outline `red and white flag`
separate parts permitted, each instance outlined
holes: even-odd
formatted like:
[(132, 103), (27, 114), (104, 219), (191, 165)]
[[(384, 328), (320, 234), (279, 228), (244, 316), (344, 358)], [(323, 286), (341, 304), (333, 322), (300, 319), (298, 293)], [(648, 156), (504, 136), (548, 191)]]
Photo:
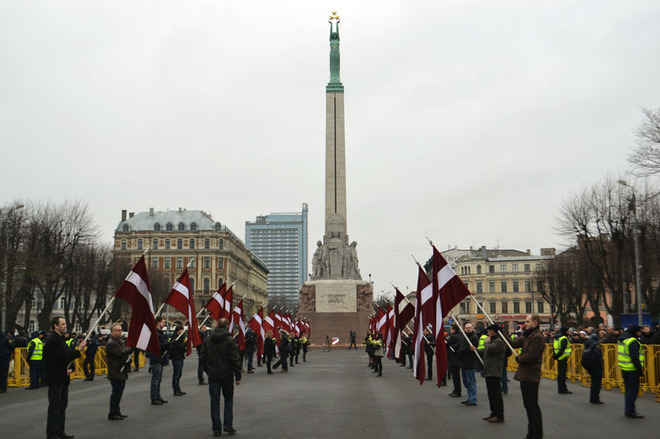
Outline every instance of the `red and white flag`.
[(405, 296), (399, 290), (395, 288), (396, 292), (395, 299), (395, 304), (394, 308), (395, 312), (394, 327), (394, 356), (397, 360), (401, 360), (404, 354), (404, 350), (402, 347), (402, 336), (404, 329), (414, 316), (415, 314), (415, 308)]
[(386, 335), (387, 321), (387, 313), (379, 307), (378, 312), (376, 318), (376, 326), (375, 330), (381, 333), (384, 339)]
[(226, 294), (226, 285), (224, 282), (220, 289), (214, 293), (209, 301), (205, 307), (210, 313), (212, 318), (216, 321), (220, 319), (223, 314), (225, 307), (225, 299), (224, 295)]
[(424, 328), (430, 323), (434, 323), (434, 316), (433, 314), (434, 308), (432, 284), (422, 267), (418, 265), (418, 279), (416, 297), (416, 311), (413, 341), (414, 345), (414, 364), (413, 369), (415, 378), (419, 380), (422, 386), (426, 375), (426, 366), (424, 344)]
[(240, 350), (245, 350), (246, 348), (245, 340), (246, 326), (242, 318), (243, 314), (243, 300), (241, 300), (233, 310), (232, 318), (232, 322), (231, 326), (236, 326), (238, 331), (237, 338), (237, 343)]
[(264, 347), (265, 334), (263, 320), (263, 309), (259, 309), (259, 310), (248, 323), (248, 325), (257, 335), (257, 357), (259, 358), (263, 355)]
[(233, 296), (233, 283), (227, 290), (224, 295), (225, 302), (224, 303), (224, 309), (221, 315), (221, 318), (225, 318), (232, 321)]
[(393, 357), (393, 351), (392, 346), (393, 348), (394, 330), (394, 309), (388, 302), (387, 311), (387, 321), (388, 319), (387, 327), (388, 325), (387, 332), (387, 336), (385, 339), (386, 342), (385, 345), (387, 349), (387, 358), (392, 359)]
[(437, 384), (440, 388), (442, 379), (445, 375), (447, 368), (447, 357), (444, 333), (443, 320), (446, 315), (470, 293), (468, 289), (433, 244), (433, 251), (432, 279), (433, 289), (433, 297), (435, 304), (435, 313), (434, 334), (436, 341), (436, 370)]
[(192, 291), (190, 287), (190, 283), (188, 269), (186, 268), (177, 281), (166, 299), (165, 303), (171, 305), (182, 313), (188, 319), (188, 328), (187, 355), (191, 355), (192, 347), (200, 345), (202, 342), (201, 336), (199, 332)]
[(155, 322), (153, 305), (146, 268), (143, 255), (133, 267), (131, 271), (115, 293), (115, 297), (122, 298), (128, 302), (132, 309), (132, 314), (126, 343), (128, 347), (134, 347), (151, 353), (160, 357), (160, 346)]
[(281, 340), (277, 324), (276, 314), (272, 309), (264, 319), (263, 322), (265, 332), (271, 331), (271, 336), (276, 339), (276, 351), (279, 355), (279, 345)]

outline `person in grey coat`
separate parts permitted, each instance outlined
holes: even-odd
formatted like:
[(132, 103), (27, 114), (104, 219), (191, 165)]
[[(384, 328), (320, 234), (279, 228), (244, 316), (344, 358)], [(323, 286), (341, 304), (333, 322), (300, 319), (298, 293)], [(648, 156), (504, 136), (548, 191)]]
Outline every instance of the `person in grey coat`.
[(483, 352), (484, 369), (483, 374), (486, 380), (487, 392), (491, 411), (490, 415), (482, 418), (490, 423), (500, 423), (504, 422), (504, 409), (501, 385), (501, 380), (506, 358), (506, 346), (498, 332), (499, 326), (495, 325), (491, 325), (487, 327), (487, 333), (488, 337), (485, 342)]
[(127, 417), (121, 413), (120, 407), (120, 403), (128, 376), (128, 369), (130, 369), (130, 358), (134, 349), (126, 346), (121, 337), (122, 333), (122, 328), (120, 324), (114, 324), (111, 329), (111, 336), (106, 345), (106, 358), (108, 374), (112, 390), (110, 400), (110, 410), (108, 416), (108, 420), (122, 420)]

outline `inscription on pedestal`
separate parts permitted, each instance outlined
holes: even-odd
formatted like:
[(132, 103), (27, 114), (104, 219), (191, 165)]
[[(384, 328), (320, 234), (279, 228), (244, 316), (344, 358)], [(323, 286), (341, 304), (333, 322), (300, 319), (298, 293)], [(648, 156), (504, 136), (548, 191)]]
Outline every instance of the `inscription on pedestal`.
[(329, 283), (320, 283), (316, 285), (316, 312), (330, 313), (337, 312), (357, 312), (356, 285), (354, 282), (350, 282), (344, 283), (340, 281)]

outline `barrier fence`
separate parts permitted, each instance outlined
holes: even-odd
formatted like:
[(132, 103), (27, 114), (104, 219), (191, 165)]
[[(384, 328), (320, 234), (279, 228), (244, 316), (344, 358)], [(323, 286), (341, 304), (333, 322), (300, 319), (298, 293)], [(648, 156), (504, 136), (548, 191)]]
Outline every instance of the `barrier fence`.
[[(16, 348), (13, 353), (10, 363), (8, 382), (8, 387), (27, 387), (30, 383), (30, 378), (29, 363), (27, 360), (27, 348)], [(99, 346), (94, 359), (95, 367), (95, 376), (107, 375), (107, 367), (105, 350), (105, 346)], [(83, 368), (83, 363), (85, 359), (85, 353), (82, 353), (81, 357), (74, 360), (73, 367), (73, 371), (70, 376), (71, 380), (76, 379), (86, 379)], [(145, 356), (143, 352), (139, 353), (139, 363), (141, 369), (145, 364)], [(133, 358), (131, 355), (131, 367), (133, 364)]]
[[(640, 381), (640, 393), (645, 392), (655, 393), (660, 399), (660, 345), (642, 345), (645, 353), (645, 369)], [(603, 370), (602, 387), (608, 390), (617, 386), (624, 394), (624, 384), (617, 357), (618, 353), (617, 344), (600, 344), (603, 355)], [(584, 386), (589, 387), (591, 383), (590, 374), (581, 366), (581, 361), (584, 345), (580, 344), (571, 344), (572, 352), (567, 364), (567, 379), (573, 382), (579, 382)], [(553, 350), (552, 344), (546, 344), (542, 362), (542, 378), (557, 379), (557, 361), (552, 358)], [(512, 372), (516, 371), (518, 365), (515, 360), (515, 356), (508, 357), (507, 370)]]

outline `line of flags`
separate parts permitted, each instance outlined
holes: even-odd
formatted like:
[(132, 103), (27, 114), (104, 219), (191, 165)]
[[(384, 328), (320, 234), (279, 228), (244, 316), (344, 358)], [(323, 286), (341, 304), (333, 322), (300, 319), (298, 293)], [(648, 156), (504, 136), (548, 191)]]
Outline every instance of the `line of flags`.
[(424, 344), (424, 332), (426, 328), (436, 341), (435, 362), (437, 383), (439, 387), (447, 369), (447, 357), (444, 333), (443, 320), (452, 309), (465, 298), (471, 294), (465, 285), (434, 245), (430, 243), (433, 249), (431, 279), (418, 262), (418, 276), (415, 307), (395, 286), (394, 308), (389, 303), (386, 310), (379, 308), (369, 322), (369, 330), (381, 332), (388, 348), (388, 357), (400, 360), (404, 354), (404, 349), (402, 345), (402, 336), (405, 331), (410, 332), (409, 323), (413, 321), (412, 340), (414, 346), (413, 373), (422, 385), (427, 375)]
[[(257, 335), (257, 353), (262, 356), (265, 338), (268, 331), (276, 338), (279, 346), (279, 333), (280, 329), (311, 337), (311, 327), (309, 322), (299, 318), (292, 320), (291, 314), (273, 310), (264, 318), (262, 307), (246, 324), (244, 320), (243, 297), (233, 309), (233, 284), (228, 287), (223, 284), (204, 307), (215, 321), (226, 317), (230, 322), (230, 333), (235, 326), (237, 330), (236, 338), (239, 349), (244, 350), (247, 328), (251, 328)], [(134, 347), (160, 356), (160, 347), (156, 327), (154, 309), (145, 262), (143, 255), (135, 264), (116, 292), (113, 298), (121, 298), (127, 301), (131, 307), (132, 311), (126, 344), (130, 347)], [(188, 321), (187, 355), (191, 355), (192, 347), (199, 346), (202, 342), (198, 324), (188, 270), (187, 267), (173, 286), (165, 301), (184, 315)]]

